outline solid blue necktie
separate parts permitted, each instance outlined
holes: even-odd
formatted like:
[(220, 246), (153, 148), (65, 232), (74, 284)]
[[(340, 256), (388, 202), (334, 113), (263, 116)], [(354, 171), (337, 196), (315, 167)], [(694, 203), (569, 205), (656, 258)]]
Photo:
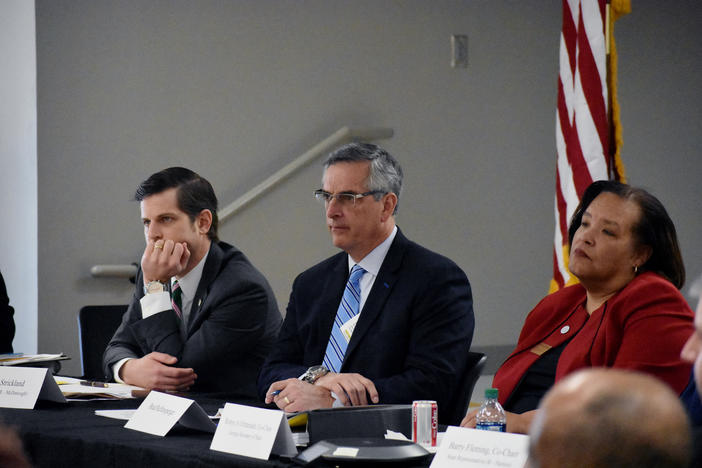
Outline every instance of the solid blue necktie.
[(360, 299), (361, 295), (360, 280), (363, 275), (366, 271), (358, 265), (354, 265), (352, 269), (344, 291), (342, 299), (337, 312), (325, 353), (324, 361), (324, 365), (329, 371), (338, 373), (340, 371), (348, 343), (341, 330), (341, 326), (359, 313)]

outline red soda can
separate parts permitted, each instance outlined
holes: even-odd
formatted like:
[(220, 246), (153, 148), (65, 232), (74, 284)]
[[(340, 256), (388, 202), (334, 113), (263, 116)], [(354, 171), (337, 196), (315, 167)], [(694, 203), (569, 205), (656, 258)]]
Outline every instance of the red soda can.
[(436, 401), (424, 400), (413, 401), (412, 408), (412, 440), (416, 443), (425, 446), (430, 446), (435, 447), (437, 444), (438, 422), (438, 407)]

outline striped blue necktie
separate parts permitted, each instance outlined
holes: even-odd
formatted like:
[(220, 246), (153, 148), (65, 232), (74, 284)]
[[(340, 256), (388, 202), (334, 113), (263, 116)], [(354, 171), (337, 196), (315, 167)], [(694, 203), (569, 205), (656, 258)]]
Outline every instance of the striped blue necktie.
[(342, 299), (338, 309), (336, 315), (327, 347), (325, 352), (324, 365), (329, 371), (338, 373), (340, 371), (348, 343), (341, 330), (341, 326), (359, 313), (360, 298), (361, 294), (360, 283), (360, 279), (366, 271), (358, 265), (354, 265), (352, 269), (344, 291)]

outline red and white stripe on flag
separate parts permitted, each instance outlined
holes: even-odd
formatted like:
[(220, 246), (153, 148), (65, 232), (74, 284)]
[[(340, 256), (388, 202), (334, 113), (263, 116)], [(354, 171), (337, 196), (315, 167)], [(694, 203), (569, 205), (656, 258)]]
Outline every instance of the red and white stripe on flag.
[(578, 281), (568, 271), (568, 224), (584, 191), (593, 181), (609, 178), (614, 169), (610, 130), (607, 50), (608, 16), (607, 0), (563, 0), (563, 23), (561, 32), (556, 127), (557, 159), (555, 209), (555, 229), (553, 259), (553, 277), (550, 288), (551, 292)]

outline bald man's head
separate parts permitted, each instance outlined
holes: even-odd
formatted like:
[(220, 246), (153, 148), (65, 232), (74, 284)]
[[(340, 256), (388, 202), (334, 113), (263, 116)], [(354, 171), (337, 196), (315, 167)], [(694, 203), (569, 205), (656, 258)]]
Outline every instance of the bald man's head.
[(616, 369), (587, 369), (573, 374), (559, 382), (545, 396), (530, 431), (530, 455), (529, 464), (530, 468), (607, 467), (686, 467), (689, 462), (691, 446), (689, 425), (686, 414), (678, 398), (667, 385), (648, 375)]

